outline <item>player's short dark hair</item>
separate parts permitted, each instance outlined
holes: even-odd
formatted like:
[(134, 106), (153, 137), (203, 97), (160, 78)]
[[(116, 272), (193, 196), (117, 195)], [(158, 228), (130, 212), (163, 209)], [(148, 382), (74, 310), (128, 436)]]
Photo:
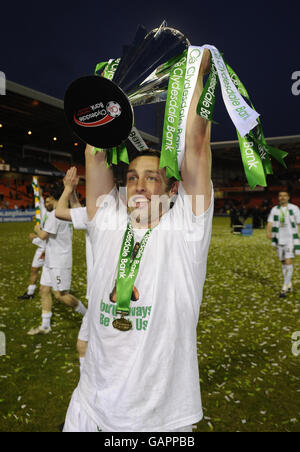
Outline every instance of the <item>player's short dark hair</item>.
[[(131, 162), (137, 158), (140, 157), (144, 156), (149, 157), (157, 157), (159, 160), (161, 155), (159, 151), (153, 149), (149, 149), (149, 150), (138, 152), (138, 151), (130, 155), (130, 162)], [(126, 185), (126, 177), (128, 169), (128, 165), (127, 165), (123, 167), (123, 169), (122, 174), (117, 177), (117, 185)], [(169, 192), (172, 188), (177, 179), (173, 177), (167, 179), (167, 190), (165, 191)]]
[(278, 191), (280, 192), (277, 194), (282, 193), (287, 193), (291, 198), (291, 190), (287, 188), (284, 188)]
[(57, 202), (60, 198), (64, 190), (64, 186), (61, 184), (55, 184), (50, 187), (48, 191), (49, 196), (53, 197)]

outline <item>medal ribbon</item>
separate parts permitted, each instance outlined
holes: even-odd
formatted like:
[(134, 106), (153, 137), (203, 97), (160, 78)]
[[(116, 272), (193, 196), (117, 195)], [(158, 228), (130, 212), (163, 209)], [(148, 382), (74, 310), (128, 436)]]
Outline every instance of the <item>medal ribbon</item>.
[(280, 208), (280, 222), (283, 227), (285, 224), (285, 219), (287, 215), (288, 211), (288, 207), (287, 207), (285, 212), (283, 211), (281, 205)]
[(117, 299), (117, 312), (128, 315), (133, 288), (139, 269), (142, 256), (152, 230), (151, 228), (146, 232), (140, 244), (139, 250), (133, 260), (131, 259), (134, 248), (134, 236), (131, 224), (129, 223), (125, 232), (121, 249), (118, 265), (118, 271), (116, 287)]

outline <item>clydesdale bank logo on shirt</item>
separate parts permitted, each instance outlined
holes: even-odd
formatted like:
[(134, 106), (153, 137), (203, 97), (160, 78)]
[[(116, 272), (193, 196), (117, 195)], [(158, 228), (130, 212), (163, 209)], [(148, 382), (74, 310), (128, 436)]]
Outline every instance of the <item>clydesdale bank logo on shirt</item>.
[[(146, 331), (148, 324), (151, 312), (151, 306), (131, 306), (129, 309), (129, 318), (133, 325), (133, 329), (139, 331)], [(107, 303), (101, 300), (100, 305), (100, 320), (99, 324), (109, 328), (112, 323), (117, 317), (117, 308), (116, 303)]]
[(122, 114), (121, 107), (116, 101), (111, 101), (106, 104), (106, 106), (101, 102), (79, 110), (78, 112), (74, 114), (74, 122), (78, 125), (84, 127), (98, 127), (109, 123)]

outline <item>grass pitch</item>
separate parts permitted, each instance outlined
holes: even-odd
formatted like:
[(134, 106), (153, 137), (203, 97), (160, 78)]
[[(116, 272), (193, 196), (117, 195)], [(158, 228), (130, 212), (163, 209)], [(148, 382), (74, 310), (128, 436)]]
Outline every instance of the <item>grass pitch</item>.
[[(294, 271), (294, 293), (284, 300), (277, 297), (283, 280), (280, 264), (263, 231), (256, 231), (252, 237), (232, 236), (228, 220), (217, 218), (214, 222), (213, 234), (208, 263), (208, 270), (198, 328), (198, 351), (204, 418), (197, 426), (197, 431), (247, 432), (300, 431), (300, 356), (292, 353), (292, 334), (300, 330), (299, 314), (300, 275), (300, 258), (296, 259)], [(53, 330), (50, 335), (30, 337), (26, 333), (30, 328), (39, 324), (41, 313), (39, 295), (28, 301), (18, 301), (17, 296), (23, 294), (28, 285), (30, 267), (35, 248), (27, 238), (33, 224), (0, 224), (0, 331), (6, 335), (6, 355), (0, 357), (0, 432), (55, 432), (63, 422), (70, 398), (79, 380), (79, 365), (76, 350), (76, 341), (82, 318), (60, 303), (54, 302), (52, 324)], [(74, 231), (73, 251), (74, 255), (72, 294), (85, 301), (85, 241), (83, 231)]]

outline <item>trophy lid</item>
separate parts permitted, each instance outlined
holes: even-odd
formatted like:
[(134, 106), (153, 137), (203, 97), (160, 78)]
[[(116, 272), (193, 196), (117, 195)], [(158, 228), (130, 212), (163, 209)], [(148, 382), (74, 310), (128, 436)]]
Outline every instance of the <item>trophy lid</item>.
[(113, 82), (105, 78), (98, 76), (86, 76), (76, 80), (70, 85), (65, 94), (64, 107), (67, 120), (72, 129), (78, 137), (87, 143), (93, 146), (106, 149), (117, 146), (128, 138), (133, 125), (133, 109), (127, 97), (122, 90)]
[(187, 49), (190, 43), (186, 36), (178, 30), (167, 26), (165, 20), (159, 27), (154, 29), (147, 33), (143, 27), (139, 27), (134, 41), (131, 46), (126, 46), (123, 50), (121, 61), (114, 75), (114, 82), (124, 90), (127, 95), (131, 92), (137, 90), (140, 85), (152, 72), (156, 68), (170, 59), (181, 54), (185, 50)]

